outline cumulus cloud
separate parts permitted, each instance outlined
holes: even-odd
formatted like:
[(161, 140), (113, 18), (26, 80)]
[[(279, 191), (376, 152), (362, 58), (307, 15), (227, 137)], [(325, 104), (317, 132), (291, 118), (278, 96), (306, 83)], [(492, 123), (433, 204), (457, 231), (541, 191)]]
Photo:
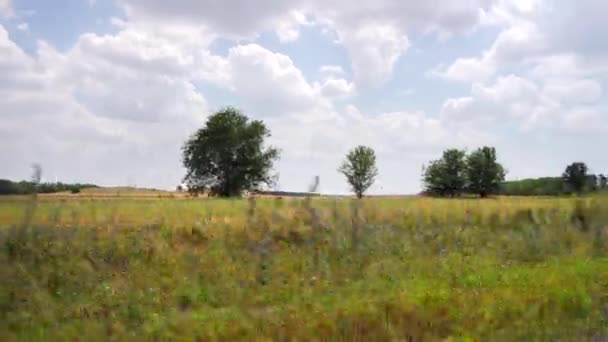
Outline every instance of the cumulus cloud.
[(326, 74), (343, 75), (345, 72), (341, 65), (324, 65), (320, 67), (320, 72)]
[(12, 5), (11, 0), (0, 0), (0, 17), (6, 17), (11, 15), (12, 13)]
[[(597, 29), (603, 26), (605, 14), (608, 9), (608, 4), (601, 1), (587, 0), (567, 2), (545, 1), (538, 0), (529, 2), (514, 2), (500, 1), (485, 16), (484, 24), (502, 27), (501, 31), (490, 48), (477, 57), (460, 57), (447, 67), (437, 68), (438, 74), (446, 79), (469, 82), (485, 81), (502, 70), (510, 67), (528, 64), (545, 71), (553, 66), (544, 66), (545, 62), (573, 65), (573, 59), (577, 64), (575, 70), (592, 68), (598, 65), (606, 66), (608, 62), (608, 45)], [(575, 71), (564, 69), (556, 69), (560, 73), (570, 73)]]
[(245, 0), (216, 1), (210, 0), (199, 1), (195, 0), (180, 0), (169, 2), (161, 0), (124, 0), (123, 2), (130, 19), (157, 22), (161, 21), (166, 24), (187, 23), (198, 26), (206, 26), (223, 35), (239, 38), (255, 36), (260, 31), (272, 30), (278, 28), (277, 22), (289, 22), (293, 10), (297, 8), (299, 1), (264, 0), (253, 2)]
[(538, 86), (527, 80), (514, 75), (508, 76), (499, 78), (494, 84), (488, 85), (477, 83), (472, 86), (471, 95), (466, 97), (448, 99), (444, 104), (441, 111), (441, 115), (444, 119), (452, 121), (474, 121), (486, 123), (493, 122), (497, 120), (520, 119), (527, 119), (535, 110), (539, 110), (545, 106), (550, 104), (548, 99), (540, 98), (538, 94)]
[[(254, 39), (261, 31), (274, 30), (281, 42), (292, 42), (298, 39), (301, 25), (317, 25), (333, 32), (338, 37), (337, 42), (345, 47), (349, 53), (357, 83), (368, 86), (380, 84), (388, 80), (396, 62), (407, 50), (409, 43), (408, 35), (418, 32), (438, 32), (442, 34), (454, 34), (474, 29), (481, 21), (483, 12), (489, 8), (489, 0), (471, 0), (458, 2), (375, 0), (365, 0), (354, 3), (345, 1), (298, 0), (294, 1), (265, 0), (254, 3), (241, 0), (232, 0), (219, 2), (206, 0), (202, 1), (185, 0), (169, 3), (157, 0), (122, 0), (130, 18), (155, 22), (173, 23), (185, 21), (198, 26), (203, 26), (228, 37)], [(226, 11), (226, 8), (238, 8), (238, 11)]]
[(574, 105), (579, 104), (584, 104), (595, 103), (599, 101), (602, 95), (602, 89), (601, 85), (597, 80), (589, 79), (548, 79), (543, 89), (543, 93), (544, 95), (552, 98), (559, 99), (562, 103)]
[(345, 79), (327, 78), (323, 82), (320, 86), (320, 91), (323, 96), (330, 98), (341, 98), (353, 95), (355, 91), (355, 87), (353, 83), (349, 82)]
[(518, 23), (516, 26), (510, 27), (502, 31), (498, 36), (490, 48), (479, 57), (463, 57), (456, 60), (450, 65), (446, 67), (438, 67), (434, 73), (448, 80), (467, 82), (480, 82), (488, 80), (498, 72), (501, 67), (527, 62), (543, 51), (545, 42), (542, 41), (541, 35), (534, 24), (528, 23)]
[(604, 58), (600, 56), (584, 56), (575, 52), (563, 53), (540, 57), (535, 61), (538, 62), (534, 65), (529, 73), (531, 77), (536, 79), (557, 78), (578, 78), (594, 76), (599, 77), (605, 77), (608, 73), (608, 58)]
[(596, 133), (603, 134), (608, 134), (608, 106), (592, 106), (590, 107), (580, 107), (574, 108), (564, 114), (563, 121), (564, 125), (571, 131), (584, 134), (592, 134)]
[(297, 11), (292, 11), (289, 16), (283, 19), (278, 20), (277, 25), (275, 32), (277, 36), (282, 43), (290, 43), (295, 41), (299, 39), (300, 33), (300, 26), (313, 26), (314, 22), (309, 21), (304, 13)]
[(449, 80), (465, 82), (478, 82), (486, 80), (494, 75), (496, 67), (494, 62), (488, 59), (468, 58), (460, 58), (452, 64), (448, 66), (441, 65), (432, 70), (430, 74), (434, 76), (438, 76)]
[[(460, 122), (475, 122), (479, 125), (496, 123), (505, 126), (511, 123), (523, 130), (554, 128), (563, 131), (581, 130), (583, 121), (589, 124), (595, 121), (599, 121), (603, 114), (602, 109), (595, 106), (589, 109), (588, 105), (596, 105), (602, 93), (601, 85), (595, 80), (589, 79), (567, 80), (551, 80), (543, 84), (538, 84), (530, 80), (511, 74), (500, 78), (492, 84), (485, 84), (477, 83), (473, 85), (469, 96), (445, 100), (441, 110), (441, 116), (445, 121)], [(603, 125), (596, 126), (596, 130), (600, 130), (607, 126)]]
[(266, 116), (289, 115), (296, 113), (308, 113), (320, 107), (328, 108), (329, 104), (319, 96), (318, 90), (308, 82), (301, 71), (296, 67), (288, 56), (270, 51), (257, 44), (249, 44), (234, 47), (230, 49), (227, 59), (230, 72), (230, 85), (245, 106), (258, 116)]
[[(183, 75), (179, 68), (168, 68), (165, 64), (179, 64), (180, 56), (170, 53), (130, 48), (139, 41), (124, 40), (119, 44), (112, 39), (124, 38), (83, 35), (73, 48), (61, 54), (46, 43), (40, 43), (35, 58), (28, 55), (9, 39), (5, 29), (0, 26), (0, 70), (6, 71), (0, 79), (0, 107), (3, 111), (0, 121), (4, 131), (0, 137), (9, 154), (8, 159), (14, 161), (4, 170), (10, 177), (23, 178), (29, 171), (25, 169), (33, 162), (40, 162), (50, 171), (74, 179), (81, 168), (96, 179), (125, 182), (115, 166), (120, 165), (135, 175), (150, 175), (139, 179), (145, 184), (167, 184), (167, 178), (171, 178), (171, 183), (181, 176), (178, 157), (179, 147), (194, 125), (202, 125), (207, 108), (205, 99)], [(155, 174), (148, 168), (162, 170), (168, 159), (177, 166), (166, 171), (170, 176)], [(158, 151), (171, 151), (162, 158), (154, 157)]]
[(392, 72), (394, 66), (398, 59), (410, 45), (406, 35), (403, 34), (393, 26), (379, 24), (377, 25), (362, 26), (355, 30), (347, 30), (339, 32), (339, 42), (344, 45), (351, 54), (352, 65), (357, 83), (364, 85), (377, 85), (388, 80)]

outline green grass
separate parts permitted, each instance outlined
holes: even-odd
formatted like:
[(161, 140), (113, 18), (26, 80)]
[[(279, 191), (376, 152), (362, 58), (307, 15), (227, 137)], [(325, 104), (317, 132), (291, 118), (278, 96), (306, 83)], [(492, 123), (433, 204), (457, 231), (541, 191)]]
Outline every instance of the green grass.
[(0, 340), (306, 340), (383, 341), (406, 340), (585, 340), (608, 335), (608, 201), (601, 197), (580, 199), (516, 198), (449, 200), (418, 198), (365, 199), (354, 217), (351, 200), (314, 199), (309, 207), (305, 201), (293, 199), (259, 199), (251, 211), (248, 200), (46, 200), (37, 202), (29, 220), (23, 216), (34, 203), (22, 200), (0, 200), (0, 280)]

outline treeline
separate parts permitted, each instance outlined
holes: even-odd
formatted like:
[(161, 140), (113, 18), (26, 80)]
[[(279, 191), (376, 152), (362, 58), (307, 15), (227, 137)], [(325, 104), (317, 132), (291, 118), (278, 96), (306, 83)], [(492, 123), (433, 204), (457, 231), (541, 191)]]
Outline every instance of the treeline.
[(423, 167), (424, 194), (428, 195), (446, 197), (459, 197), (466, 194), (474, 194), (484, 198), (490, 195), (525, 196), (554, 196), (585, 193), (608, 190), (608, 179), (606, 175), (600, 174), (589, 174), (587, 165), (582, 162), (574, 162), (566, 167), (561, 177), (548, 177), (515, 181), (505, 181), (506, 169), (498, 162), (495, 148), (486, 146), (478, 149), (468, 154), (465, 150), (451, 149), (444, 151), (441, 158), (430, 162), (428, 166)]
[(38, 183), (27, 181), (14, 182), (6, 179), (0, 179), (0, 195), (23, 195), (35, 193), (55, 193), (64, 192), (79, 193), (82, 189), (89, 188), (98, 188), (98, 186), (93, 184), (82, 184), (78, 183), (72, 184), (68, 184), (59, 182), (55, 183)]
[[(530, 179), (526, 179), (514, 181), (508, 181), (501, 184), (500, 191), (500, 195), (515, 196), (554, 196), (567, 195), (573, 193), (572, 187), (568, 185), (562, 177), (542, 177), (544, 178)], [(599, 174), (601, 175), (588, 175), (586, 185), (582, 192), (587, 192), (604, 191), (608, 190), (606, 183), (606, 176)]]
[(258, 195), (274, 196), (289, 197), (320, 197), (321, 195), (320, 193), (306, 192), (298, 192), (278, 191), (253, 191), (253, 194)]
[[(182, 161), (187, 173), (183, 181), (187, 190), (192, 194), (205, 193), (210, 195), (223, 197), (240, 196), (246, 191), (255, 193), (275, 186), (278, 174), (272, 175), (273, 163), (280, 158), (280, 150), (265, 143), (265, 139), (271, 136), (270, 131), (262, 121), (250, 119), (235, 107), (226, 107), (210, 115), (206, 123), (187, 139), (182, 148)], [(606, 176), (588, 174), (587, 166), (581, 162), (576, 162), (567, 166), (562, 177), (542, 178), (537, 180), (505, 181), (507, 170), (498, 161), (495, 147), (484, 146), (468, 153), (466, 150), (452, 149), (445, 150), (440, 158), (423, 167), (422, 178), (424, 186), (423, 194), (444, 197), (459, 197), (463, 195), (473, 194), (482, 198), (497, 194), (508, 195), (561, 195), (571, 193), (582, 193), (606, 188)], [(367, 146), (356, 146), (349, 151), (337, 170), (344, 175), (354, 194), (360, 199), (374, 183), (379, 173), (374, 148)], [(185, 188), (180, 185), (177, 190), (181, 192)], [(318, 176), (315, 182), (314, 190), (318, 185)]]

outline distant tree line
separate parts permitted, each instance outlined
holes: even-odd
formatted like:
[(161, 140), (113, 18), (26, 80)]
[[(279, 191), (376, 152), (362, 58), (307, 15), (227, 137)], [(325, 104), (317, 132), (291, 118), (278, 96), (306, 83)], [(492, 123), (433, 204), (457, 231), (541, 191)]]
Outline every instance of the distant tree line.
[(428, 166), (423, 166), (423, 172), (424, 194), (445, 197), (457, 197), (467, 194), (474, 194), (484, 197), (491, 195), (522, 196), (554, 196), (585, 193), (608, 190), (608, 178), (604, 175), (589, 174), (587, 165), (582, 162), (574, 162), (566, 167), (561, 177), (547, 177), (535, 179), (527, 179), (515, 181), (505, 181), (506, 170), (497, 160), (495, 147), (482, 147), (468, 154), (464, 150), (454, 149), (449, 149), (445, 151), (440, 159), (430, 162)]
[(89, 184), (79, 184), (81, 183), (70, 184), (58, 182), (56, 183), (37, 183), (30, 181), (23, 181), (15, 182), (4, 179), (0, 179), (0, 195), (21, 195), (30, 194), (35, 191), (38, 193), (53, 193), (64, 192), (79, 193), (82, 189), (89, 188), (97, 188), (97, 185)]
[[(246, 191), (253, 193), (269, 193), (267, 188), (276, 184), (277, 176), (271, 173), (275, 161), (279, 158), (280, 152), (276, 147), (265, 145), (265, 139), (271, 136), (270, 131), (261, 120), (251, 120), (235, 107), (227, 107), (212, 114), (208, 119), (204, 127), (200, 128), (186, 141), (182, 148), (182, 160), (187, 173), (184, 179), (184, 186), (178, 186), (178, 192), (186, 188), (190, 192), (196, 194), (204, 192), (212, 196), (228, 197), (241, 195)], [(440, 158), (423, 167), (424, 194), (445, 197), (456, 197), (473, 194), (483, 198), (493, 195), (560, 195), (572, 193), (580, 194), (606, 188), (607, 181), (604, 175), (589, 175), (586, 164), (577, 162), (567, 166), (562, 176), (518, 181), (504, 181), (507, 171), (498, 161), (496, 148), (487, 146), (483, 146), (469, 153), (465, 150), (451, 149), (445, 150)], [(344, 175), (354, 194), (359, 198), (373, 185), (379, 172), (376, 163), (375, 151), (369, 146), (357, 146), (349, 151), (337, 171)]]
[[(542, 177), (544, 178), (518, 180), (505, 182), (501, 185), (500, 194), (510, 196), (553, 196), (568, 195), (576, 192), (572, 185), (568, 184), (563, 177)], [(607, 177), (601, 174), (597, 175), (592, 174), (587, 176), (583, 187), (581, 193), (586, 193), (598, 191), (608, 191), (607, 182)]]
[(254, 191), (253, 193), (257, 195), (277, 196), (284, 197), (318, 197), (322, 195), (320, 193), (306, 192), (301, 192), (279, 191)]

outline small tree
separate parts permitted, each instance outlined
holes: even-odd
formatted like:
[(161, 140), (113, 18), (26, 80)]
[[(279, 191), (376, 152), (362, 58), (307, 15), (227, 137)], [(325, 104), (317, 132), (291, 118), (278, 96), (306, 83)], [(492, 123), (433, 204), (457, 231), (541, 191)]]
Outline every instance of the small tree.
[(604, 190), (608, 188), (608, 177), (602, 174), (601, 174), (597, 177), (599, 177), (599, 188), (602, 190)]
[(569, 186), (571, 190), (575, 191), (579, 196), (584, 190), (588, 179), (587, 175), (588, 169), (585, 163), (581, 162), (574, 162), (566, 167), (565, 171), (562, 175), (564, 182)]
[(216, 195), (224, 197), (233, 196), (240, 196), (244, 190), (257, 190), (262, 184), (271, 185), (274, 179), (270, 173), (274, 162), (279, 156), (279, 151), (272, 147), (264, 147), (264, 139), (271, 135), (262, 121), (251, 121), (237, 109), (231, 107), (227, 107), (210, 116), (205, 126), (197, 131), (183, 146), (183, 163), (188, 173), (184, 180), (190, 192), (195, 194), (202, 191), (207, 191), (212, 195)]
[(350, 151), (347, 155), (345, 160), (338, 170), (338, 171), (346, 176), (348, 182), (358, 198), (362, 198), (364, 193), (374, 182), (378, 174), (378, 170), (376, 166), (376, 159), (375, 152), (371, 148), (364, 146), (358, 146)]
[(594, 192), (598, 190), (599, 186), (599, 179), (597, 175), (593, 174), (589, 175), (587, 175), (587, 191), (589, 191)]
[(425, 188), (425, 192), (436, 195), (453, 197), (460, 196), (464, 190), (465, 182), (465, 151), (456, 149), (449, 149), (444, 151), (441, 159), (430, 162), (428, 166), (423, 168), (423, 181)]
[(499, 191), (501, 183), (504, 182), (506, 172), (502, 165), (497, 162), (496, 151), (494, 147), (490, 147), (485, 146), (469, 154), (466, 160), (466, 169), (467, 187), (470, 192), (478, 194), (484, 198)]

